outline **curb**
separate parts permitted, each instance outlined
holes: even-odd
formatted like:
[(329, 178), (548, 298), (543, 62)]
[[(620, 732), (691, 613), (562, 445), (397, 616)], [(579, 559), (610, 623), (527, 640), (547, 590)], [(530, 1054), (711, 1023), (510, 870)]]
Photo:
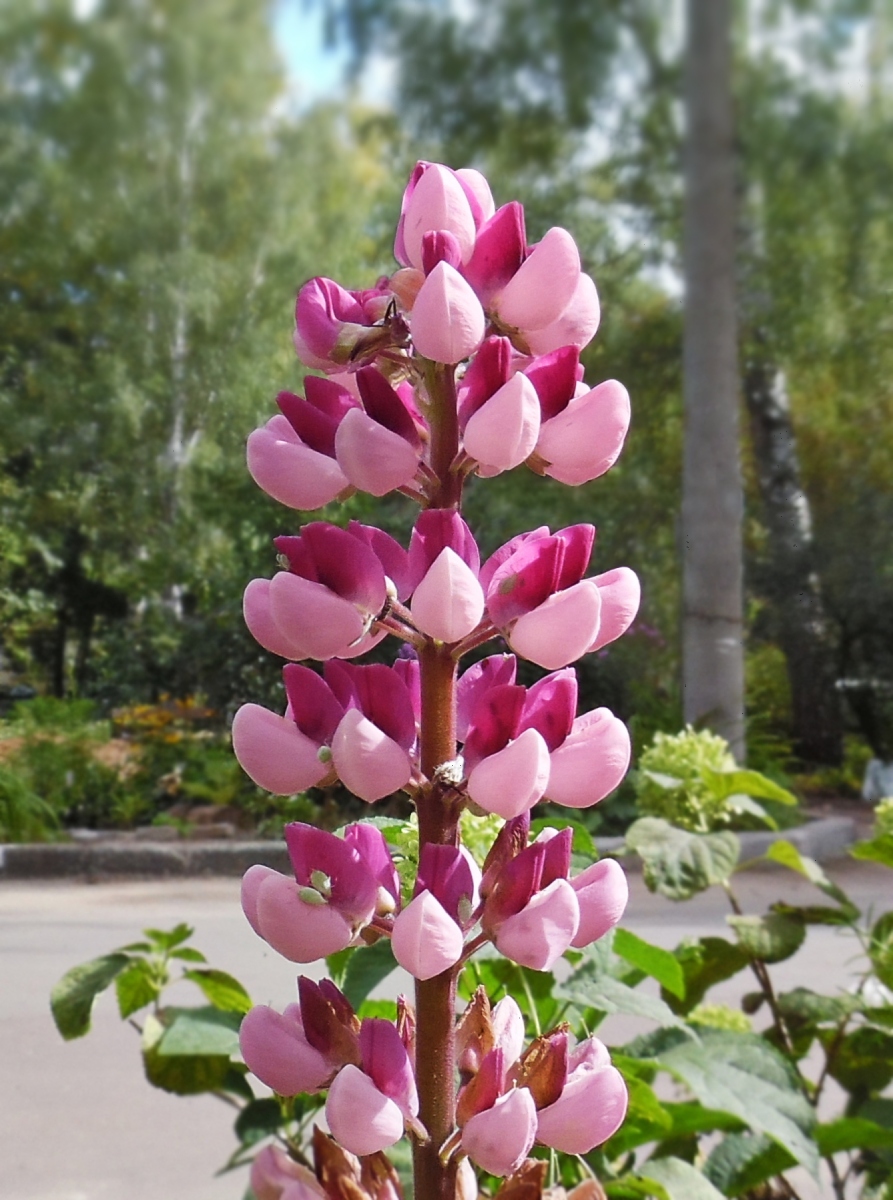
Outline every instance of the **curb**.
[[(253, 864), (263, 864), (287, 874), (291, 869), (284, 842), (242, 841), (228, 844), (217, 841), (209, 843), (114, 843), (20, 844), (0, 845), (0, 880), (61, 879), (79, 878), (88, 882), (114, 878), (183, 878), (217, 876), (239, 877)], [(739, 863), (759, 858), (774, 841), (789, 840), (804, 855), (822, 862), (841, 857), (856, 838), (856, 823), (850, 818), (829, 817), (784, 832), (752, 831), (738, 834), (741, 845)], [(621, 837), (595, 838), (600, 854), (616, 853), (624, 843)], [(642, 863), (636, 855), (624, 858), (625, 869), (639, 871)], [(759, 863), (760, 869), (773, 869), (775, 864)]]

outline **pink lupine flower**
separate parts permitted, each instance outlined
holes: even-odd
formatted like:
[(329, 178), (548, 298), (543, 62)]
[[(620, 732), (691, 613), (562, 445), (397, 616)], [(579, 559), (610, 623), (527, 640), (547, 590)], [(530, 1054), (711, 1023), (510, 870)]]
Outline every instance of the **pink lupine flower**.
[(531, 354), (541, 355), (570, 344), (578, 349), (584, 348), (594, 337), (600, 323), (600, 306), (595, 283), (589, 275), (581, 273), (574, 291), (564, 311), (550, 324), (540, 329), (527, 331), (525, 340)]
[(255, 579), (250, 581), (245, 590), (243, 598), (243, 616), (248, 630), (259, 644), (265, 649), (283, 658), (290, 659), (300, 659), (308, 656), (305, 648), (297, 639), (291, 629), (287, 631), (280, 629), (273, 618), (270, 597), (271, 580), (266, 579)]
[(572, 236), (565, 230), (555, 226), (547, 232), (541, 241), (532, 248), (519, 268), (495, 299), (492, 306), (500, 322), (523, 332), (544, 329), (558, 319), (566, 309), (578, 285), (581, 273), (579, 253)]
[(252, 1161), (250, 1172), (250, 1186), (256, 1200), (280, 1200), (283, 1194), (288, 1188), (288, 1200), (325, 1200), (325, 1194), (311, 1171), (306, 1167), (296, 1162), (279, 1146), (268, 1144), (261, 1149)]
[(618, 924), (626, 908), (629, 895), (629, 888), (626, 876), (619, 863), (612, 859), (602, 859), (588, 867), (570, 881), (580, 906), (580, 923), (576, 934), (571, 943), (574, 948), (583, 948), (598, 940)]
[(483, 309), (473, 290), (461, 275), (447, 261), (439, 261), (418, 292), (411, 314), (411, 330), (413, 344), (418, 354), (433, 361), (446, 364), (459, 363), (475, 352), (484, 337), (486, 321)]
[(352, 485), (375, 496), (381, 496), (410, 482), (418, 469), (422, 445), (420, 434), (413, 417), (415, 407), (411, 397), (411, 387), (405, 383), (396, 391), (375, 367), (360, 368), (356, 377), (363, 408), (354, 405), (341, 419), (334, 438), (334, 450), (341, 470)]
[(540, 732), (531, 724), (522, 724), (526, 694), (525, 688), (515, 685), (501, 685), (490, 688), (481, 695), (472, 712), (463, 750), (469, 796), (480, 807), (510, 820), (533, 807), (543, 796), (547, 788), (549, 769), (549, 749)]
[(526, 238), (523, 206), (515, 200), (501, 207), (479, 229), (472, 257), (465, 265), (464, 274), (488, 310), (495, 296), (499, 295), (521, 268), (526, 256)]
[(630, 626), (638, 611), (641, 595), (641, 588), (638, 578), (633, 571), (626, 567), (620, 567), (594, 577), (592, 581), (598, 587), (601, 598), (601, 614), (598, 634), (587, 651), (594, 652), (620, 637)]
[(628, 393), (618, 381), (610, 380), (593, 389), (581, 391), (571, 397), (565, 406), (541, 426), (536, 447), (537, 454), (545, 462), (544, 473), (560, 482), (574, 486), (588, 482), (605, 473), (616, 461), (622, 449), (629, 425), (630, 409)]
[(608, 1051), (597, 1038), (592, 1037), (577, 1045), (569, 1054), (565, 1081), (558, 1099), (537, 1112), (537, 1141), (568, 1154), (585, 1154), (611, 1137), (624, 1121), (628, 1100), (627, 1089), (620, 1072), (611, 1065)]
[(464, 930), (476, 905), (477, 884), (473, 862), (462, 848), (426, 843), (422, 848), (413, 899), (395, 919), (391, 942), (394, 955), (398, 962), (417, 979), (425, 980), (439, 974), (459, 961), (464, 947)]
[(474, 709), (481, 697), (492, 688), (515, 683), (517, 663), (514, 655), (492, 655), (480, 660), (464, 671), (457, 682), (456, 693), (456, 733), (459, 741), (465, 742)]
[(333, 1135), (344, 1148), (357, 1155), (368, 1155), (385, 1149), (403, 1136), (405, 1121), (413, 1124), (418, 1113), (418, 1099), (411, 1064), (395, 1027), (388, 1020), (368, 1019), (363, 1021), (360, 1036), (362, 1068), (349, 1064), (340, 1071), (330, 1086), (326, 1106), (326, 1116)]
[(572, 808), (590, 807), (603, 799), (620, 784), (628, 769), (631, 752), (630, 738), (626, 726), (606, 708), (600, 708), (577, 717), (564, 740), (550, 752), (550, 770), (547, 797), (554, 802)]
[(462, 1148), (476, 1164), (489, 1173), (500, 1177), (510, 1174), (518, 1168), (531, 1149), (536, 1137), (536, 1108), (529, 1089), (513, 1087), (496, 1098), (491, 1105), (474, 1113), (463, 1125), (461, 1142)]
[(460, 248), (462, 261), (468, 261), (474, 246), (476, 230), (492, 216), (494, 208), (492, 196), (486, 180), (479, 172), (468, 168), (455, 171), (440, 164), (419, 162), (413, 170), (404, 193), (394, 246), (395, 258), (404, 266), (422, 267), (422, 242), (425, 234), (431, 232), (447, 232), (455, 238)]
[(376, 288), (358, 292), (348, 291), (332, 280), (318, 277), (309, 281), (300, 289), (296, 302), (294, 344), (297, 355), (306, 366), (332, 373), (343, 371), (351, 364), (362, 364), (386, 349), (405, 346), (407, 342), (407, 326), (401, 314), (391, 311), (392, 294), (387, 279), (382, 279)]
[(471, 415), (466, 424), (463, 439), (466, 452), (480, 463), (482, 469), (480, 473), (492, 476), (520, 465), (533, 451), (540, 433), (540, 409), (535, 387), (524, 374), (519, 373), (514, 375)]
[(332, 736), (331, 746), (333, 763), (343, 784), (363, 800), (373, 802), (401, 789), (411, 778), (413, 766), (411, 752), (416, 739), (416, 721), (411, 694), (398, 673), (381, 663), (359, 666), (332, 660), (324, 668), (326, 682), (344, 708), (344, 714)]
[(327, 832), (301, 823), (293, 823), (285, 826), (285, 836), (294, 872), (294, 879), (260, 864), (250, 867), (242, 882), (242, 907), (254, 931), (287, 959), (297, 962), (310, 962), (347, 947), (359, 932), (374, 916), (381, 902), (379, 877), (380, 863), (373, 871), (358, 847)]
[(480, 561), (477, 545), (466, 524), (458, 514), (449, 510), (429, 509), (419, 515), (411, 538), (409, 552), (409, 572), (414, 584), (411, 609), (417, 628), (430, 636), (449, 643), (456, 642), (471, 632), (478, 624), (484, 612), (484, 595), (478, 580)]
[(254, 1075), (278, 1094), (288, 1096), (317, 1091), (333, 1074), (333, 1064), (309, 1043), (305, 1036), (299, 1004), (290, 1004), (282, 1014), (265, 1005), (254, 1006), (244, 1017), (240, 1029), (240, 1047), (243, 1059)]

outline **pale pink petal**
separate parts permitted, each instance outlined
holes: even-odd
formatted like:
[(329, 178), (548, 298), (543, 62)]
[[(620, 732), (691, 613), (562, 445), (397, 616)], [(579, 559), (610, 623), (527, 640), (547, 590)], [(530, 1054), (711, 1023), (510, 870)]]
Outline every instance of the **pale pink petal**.
[(376, 496), (381, 496), (406, 484), (413, 479), (418, 467), (418, 455), (414, 448), (402, 437), (381, 425), (359, 409), (352, 409), (341, 421), (335, 437), (335, 449), (338, 463), (349, 482), (359, 489)]
[(626, 1114), (628, 1096), (626, 1086), (620, 1073), (612, 1065), (601, 1069), (576, 1071), (566, 1085), (559, 1099), (539, 1112), (538, 1119), (537, 1139), (544, 1144), (568, 1154), (585, 1154), (611, 1137), (621, 1125)]
[(479, 1200), (479, 1192), (476, 1175), (469, 1159), (464, 1157), (458, 1167), (456, 1179), (456, 1200)]
[(237, 711), (232, 724), (233, 750), (240, 764), (252, 780), (260, 787), (277, 795), (290, 795), (314, 786), (325, 776), (330, 768), (318, 759), (319, 747), (298, 729), (294, 722), (255, 704), (246, 704)]
[(557, 879), (532, 898), (522, 911), (506, 919), (498, 928), (494, 940), (500, 952), (517, 963), (539, 971), (549, 970), (572, 943), (579, 926), (579, 906), (575, 892), (565, 879)]
[(395, 920), (391, 940), (392, 949), (397, 962), (415, 978), (421, 980), (429, 979), (454, 965), (461, 957), (464, 941), (461, 930), (430, 891), (424, 891), (414, 898)]
[(598, 1069), (611, 1065), (610, 1053), (604, 1043), (595, 1036), (590, 1036), (573, 1047), (569, 1054), (568, 1061), (568, 1074), (574, 1074), (579, 1068)]
[(507, 820), (516, 817), (532, 808), (540, 800), (547, 789), (549, 774), (549, 760), (548, 747), (538, 730), (528, 729), (503, 749), (482, 759), (472, 770), (468, 780), (468, 794), (478, 806)]
[(282, 874), (263, 864), (253, 864), (245, 873), (241, 882), (241, 903), (243, 911), (254, 932), (261, 936), (257, 914), (257, 896), (261, 885), (269, 876)]
[(309, 1044), (298, 1021), (287, 1013), (281, 1014), (268, 1006), (254, 1006), (244, 1017), (240, 1029), (240, 1045), (242, 1056), (252, 1073), (275, 1092), (285, 1097), (318, 1090), (331, 1073), (331, 1067), (323, 1055)]
[(296, 1162), (279, 1146), (268, 1144), (261, 1149), (252, 1161), (250, 1172), (250, 1186), (256, 1200), (280, 1200), (287, 1188), (292, 1188), (287, 1200), (315, 1200), (319, 1197), (324, 1198), (324, 1194), (315, 1177), (309, 1169)]
[(505, 996), (492, 1009), (491, 1020), (494, 1038), (494, 1047), (503, 1051), (505, 1067), (509, 1067), (520, 1058), (525, 1043), (525, 1030), (523, 1016), (517, 1003), (511, 996)]
[(580, 926), (571, 944), (576, 948), (582, 948), (599, 939), (619, 922), (625, 910), (629, 894), (629, 888), (625, 873), (619, 863), (612, 859), (603, 859), (587, 868), (570, 882), (576, 894), (580, 909)]
[(536, 1109), (531, 1093), (527, 1088), (514, 1088), (498, 1099), (491, 1108), (474, 1115), (466, 1122), (462, 1134), (462, 1147), (473, 1161), (485, 1171), (500, 1177), (513, 1173), (521, 1164), (531, 1148), (536, 1135)]
[(573, 295), (566, 308), (555, 321), (541, 329), (529, 332), (526, 339), (531, 355), (540, 356), (567, 345), (573, 345), (581, 349), (589, 343), (598, 329), (600, 318), (600, 308), (596, 285), (590, 276), (581, 273)]
[(380, 1092), (370, 1077), (353, 1064), (348, 1064), (336, 1076), (329, 1089), (325, 1110), (331, 1133), (343, 1148), (356, 1155), (369, 1155), (383, 1150), (392, 1145), (402, 1137), (404, 1130), (404, 1118), (397, 1104)]
[(407, 204), (403, 226), (403, 241), (405, 252), (411, 266), (421, 268), (423, 264), (422, 241), (425, 233), (431, 231), (446, 231), (457, 239), (463, 263), (469, 259), (473, 250), (476, 230), (470, 203), (463, 187), (452, 170), (439, 164), (432, 164), (419, 179)]
[(475, 221), (478, 227), (492, 216), (495, 210), (495, 205), (491, 190), (488, 182), (482, 173), (472, 168), (460, 168), (454, 172), (470, 200)]
[(367, 802), (373, 802), (401, 789), (410, 780), (412, 769), (410, 758), (404, 749), (375, 725), (355, 707), (347, 711), (339, 724), (332, 741), (333, 760), (341, 781), (350, 791)]
[(322, 660), (344, 653), (364, 632), (364, 621), (357, 609), (351, 602), (337, 595), (323, 585), (288, 572), (278, 572), (271, 581), (269, 590), (270, 608), (274, 622), (284, 639), (300, 643), (304, 648), (304, 655)]
[(350, 483), (335, 460), (304, 445), (295, 437), (288, 439), (277, 436), (268, 426), (253, 432), (247, 441), (247, 463), (249, 471), (256, 483), (268, 494), (281, 503), (296, 509), (311, 510), (332, 502)]
[(600, 708), (577, 718), (571, 732), (562, 745), (552, 752), (548, 796), (553, 802), (572, 808), (584, 808), (596, 804), (617, 787), (628, 770), (631, 753), (630, 737), (626, 726), (606, 708)]
[(635, 573), (627, 567), (621, 567), (592, 578), (592, 582), (598, 586), (602, 603), (598, 634), (588, 649), (592, 653), (620, 636), (628, 629), (638, 611), (641, 597), (641, 586)]
[(556, 227), (550, 229), (532, 251), (497, 299), (496, 306), (500, 320), (508, 325), (525, 331), (542, 329), (560, 317), (572, 298), (580, 278), (580, 258), (575, 242), (566, 230)]
[(299, 886), (294, 880), (275, 872), (260, 883), (256, 896), (257, 929), (263, 939), (284, 957), (293, 962), (311, 962), (345, 948), (352, 941), (354, 930), (335, 909), (326, 903), (310, 904), (301, 899)]
[(381, 630), (367, 633), (357, 641), (339, 652), (335, 657), (341, 659), (352, 659), (361, 656), (380, 642), (387, 636), (387, 630)]
[(243, 614), (246, 625), (255, 640), (264, 648), (284, 658), (298, 660), (308, 657), (309, 653), (295, 634), (283, 632), (276, 623), (272, 614), (270, 599), (271, 581), (266, 579), (254, 579), (247, 585), (243, 598)]
[(628, 393), (620, 383), (610, 380), (578, 397), (574, 397), (563, 411), (543, 424), (536, 447), (539, 455), (549, 463), (545, 473), (560, 482), (574, 486), (593, 480), (606, 472), (616, 461), (622, 449), (630, 421), (630, 407)]
[(600, 592), (591, 580), (583, 580), (566, 590), (554, 593), (534, 610), (519, 617), (512, 628), (507, 639), (512, 649), (523, 657), (549, 670), (555, 670), (566, 666), (586, 652), (598, 631), (601, 607)]
[(468, 419), (463, 439), (466, 452), (484, 466), (489, 474), (511, 469), (519, 465), (530, 455), (536, 445), (540, 429), (540, 408), (537, 393), (531, 381), (523, 373), (517, 373)]
[(439, 262), (418, 293), (411, 317), (412, 337), (416, 351), (421, 355), (434, 361), (447, 364), (458, 363), (471, 355), (478, 347), (483, 339), (486, 321), (480, 302), (469, 285), (456, 270), (444, 262)]
[(448, 643), (455, 642), (466, 636), (477, 626), (483, 616), (485, 604), (484, 595), (476, 575), (451, 547), (445, 547), (439, 554), (415, 590), (411, 603), (411, 609), (416, 626), (429, 636)]

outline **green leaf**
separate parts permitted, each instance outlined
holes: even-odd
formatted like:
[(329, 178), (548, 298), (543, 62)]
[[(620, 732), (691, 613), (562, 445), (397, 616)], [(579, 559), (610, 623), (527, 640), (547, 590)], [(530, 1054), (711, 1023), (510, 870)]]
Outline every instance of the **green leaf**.
[(817, 1126), (815, 1134), (820, 1153), (825, 1156), (844, 1151), (868, 1149), (893, 1150), (893, 1129), (887, 1128), (861, 1117), (847, 1117)]
[(390, 939), (384, 937), (371, 946), (358, 948), (347, 964), (342, 990), (355, 1009), (359, 1006), (381, 981), (385, 979), (397, 966), (391, 947)]
[(269, 1097), (253, 1100), (241, 1110), (234, 1123), (234, 1129), (237, 1137), (242, 1144), (248, 1146), (253, 1145), (267, 1137), (277, 1133), (283, 1123), (283, 1114), (279, 1102), (274, 1098)]
[(491, 1003), (495, 1003), (505, 995), (512, 995), (526, 1018), (534, 1029), (547, 1030), (561, 1018), (557, 1015), (563, 1006), (553, 995), (555, 980), (554, 973), (535, 971), (498, 956), (476, 955), (468, 964), (460, 977), (459, 992), (462, 999), (469, 1000), (478, 986), (483, 985), (486, 989)]
[(241, 983), (228, 973), (218, 970), (208, 969), (184, 971), (184, 977), (195, 983), (201, 990), (206, 998), (215, 1008), (243, 1014), (247, 1013), (252, 1006), (251, 998)]
[(372, 1018), (381, 1018), (395, 1023), (397, 1014), (396, 1002), (392, 1000), (371, 1000), (367, 998), (359, 1007), (357, 1014), (361, 1019)]
[(75, 967), (68, 971), (52, 990), (50, 1001), (52, 1014), (58, 1030), (66, 1041), (85, 1035), (90, 1029), (93, 1002), (131, 962), (130, 956), (120, 953), (100, 957)]
[(776, 913), (771, 913), (765, 916), (729, 916), (726, 920), (736, 933), (739, 943), (751, 958), (768, 963), (778, 963), (791, 957), (803, 943), (807, 931), (804, 922), (793, 916)]
[(685, 980), (679, 961), (671, 952), (652, 944), (623, 928), (617, 928), (614, 932), (613, 949), (615, 953), (656, 980), (668, 991), (680, 999), (685, 998)]
[(881, 1092), (893, 1078), (893, 1034), (866, 1025), (853, 1030), (837, 1043), (836, 1030), (821, 1030), (820, 1037), (827, 1051), (834, 1040), (837, 1048), (828, 1065), (828, 1074), (850, 1092), (864, 1089), (875, 1092)]
[(764, 775), (756, 771), (744, 769), (734, 769), (726, 771), (718, 771), (704, 765), (701, 769), (701, 776), (718, 798), (727, 798), (740, 793), (752, 798), (771, 800), (784, 805), (796, 806), (797, 800), (793, 793), (782, 787)]
[(664, 1195), (670, 1200), (723, 1200), (723, 1196), (704, 1175), (691, 1164), (681, 1159), (670, 1157), (649, 1160), (640, 1166), (636, 1173), (640, 1179), (659, 1185)]
[(348, 947), (326, 957), (327, 971), (331, 979), (338, 987), (342, 987), (347, 968), (351, 958), (358, 949), (354, 947)]
[(736, 814), (753, 816), (763, 823), (768, 828), (774, 831), (778, 829), (778, 824), (760, 804), (749, 796), (737, 793), (727, 797), (725, 802), (727, 809)]
[(819, 905), (796, 906), (781, 902), (777, 902), (771, 905), (771, 911), (785, 915), (793, 916), (798, 918), (808, 925), (816, 925), (839, 926), (852, 924), (853, 918), (853, 912), (844, 908)]
[(168, 957), (179, 960), (196, 963), (203, 963), (207, 962), (206, 956), (199, 951), (191, 947), (184, 947), (173, 950)]
[(850, 849), (851, 856), (859, 860), (876, 862), (893, 869), (893, 834), (885, 834), (875, 838), (855, 843)]
[(161, 989), (155, 972), (150, 964), (144, 959), (136, 959), (115, 978), (115, 987), (120, 1016), (124, 1019), (155, 1001), (158, 997)]
[(806, 878), (824, 893), (837, 901), (841, 906), (845, 913), (851, 913), (853, 918), (858, 917), (859, 911), (840, 888), (830, 880), (816, 861), (804, 855), (789, 841), (780, 840), (773, 843), (766, 851), (764, 857), (770, 861), (776, 862), (797, 872)]
[(156, 948), (162, 951), (170, 951), (189, 939), (194, 934), (194, 929), (182, 922), (171, 930), (166, 931), (150, 928), (144, 929), (143, 932)]
[(180, 1095), (190, 1095), (223, 1090), (230, 1070), (229, 1055), (210, 1055), (203, 1052), (192, 1055), (169, 1055), (160, 1053), (160, 1044), (168, 1031), (159, 1019), (150, 1014), (145, 1019), (142, 1034), (142, 1044), (144, 1068), (147, 1078), (152, 1085), (169, 1092)]
[(632, 987), (611, 976), (593, 969), (593, 964), (586, 963), (563, 983), (555, 988), (555, 995), (570, 1002), (580, 1010), (594, 1009), (606, 1014), (619, 1013), (649, 1018), (663, 1027), (674, 1027), (686, 1030), (692, 1038), (696, 1036), (663, 1000)]
[(667, 1135), (672, 1127), (671, 1118), (649, 1084), (631, 1075), (625, 1078), (629, 1099), (626, 1116), (621, 1127), (603, 1148), (609, 1160), (613, 1160), (639, 1146), (654, 1141)]
[(640, 855), (643, 861), (645, 883), (651, 891), (657, 891), (671, 899), (687, 899), (712, 885), (724, 882), (733, 872), (739, 856), (739, 841), (733, 833), (694, 834), (681, 829), (660, 818), (645, 817), (636, 821), (627, 829), (626, 846)]
[(663, 996), (676, 1013), (686, 1013), (699, 1004), (711, 987), (730, 978), (749, 966), (750, 959), (743, 949), (726, 939), (715, 937), (706, 937), (698, 939), (686, 939), (677, 948), (675, 954), (682, 970), (685, 984), (685, 998), (683, 1003), (664, 991)]
[(170, 1008), (163, 1011), (165, 1030), (157, 1045), (158, 1054), (165, 1057), (186, 1056), (229, 1056), (237, 1052), (239, 1047), (238, 1032), (242, 1015), (211, 1007), (192, 1008)]
[(530, 830), (530, 837), (532, 841), (538, 833), (547, 828), (559, 830), (569, 828), (573, 830), (573, 839), (572, 848), (573, 854), (586, 859), (589, 864), (599, 859), (599, 853), (591, 833), (581, 821), (563, 817), (550, 816), (531, 821)]
[(725, 1137), (711, 1152), (704, 1166), (704, 1173), (724, 1195), (733, 1197), (757, 1188), (759, 1184), (796, 1165), (796, 1161), (787, 1150), (764, 1134), (734, 1133)]
[(869, 950), (871, 961), (878, 979), (888, 988), (893, 988), (893, 912), (888, 912), (881, 915), (875, 922), (871, 930)]
[(825, 996), (804, 988), (796, 988), (778, 995), (777, 1002), (783, 1017), (816, 1025), (825, 1024), (837, 1025), (844, 1018), (861, 1008), (861, 1001), (854, 995)]

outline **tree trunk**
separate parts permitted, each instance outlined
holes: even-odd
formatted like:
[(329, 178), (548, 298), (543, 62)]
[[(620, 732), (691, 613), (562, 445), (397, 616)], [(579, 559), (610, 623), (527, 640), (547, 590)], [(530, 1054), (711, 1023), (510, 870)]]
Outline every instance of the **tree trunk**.
[(745, 373), (745, 393), (762, 502), (770, 541), (773, 605), (777, 611), (779, 643), (785, 655), (790, 684), (795, 749), (802, 758), (817, 763), (838, 764), (842, 753), (842, 722), (839, 699), (835, 687), (835, 670), (815, 560), (809, 502), (801, 484), (798, 458), (784, 374), (768, 355), (765, 337), (758, 328), (753, 335)]
[(686, 119), (684, 235), (685, 307), (684, 366), (685, 423), (682, 515), (683, 545), (683, 706), (686, 721), (708, 726), (727, 739), (738, 761), (744, 758), (744, 703), (742, 565), (742, 491), (738, 434), (738, 381), (735, 278), (735, 197), (730, 37), (732, 10), (731, 0), (687, 0), (688, 31), (685, 94)]

